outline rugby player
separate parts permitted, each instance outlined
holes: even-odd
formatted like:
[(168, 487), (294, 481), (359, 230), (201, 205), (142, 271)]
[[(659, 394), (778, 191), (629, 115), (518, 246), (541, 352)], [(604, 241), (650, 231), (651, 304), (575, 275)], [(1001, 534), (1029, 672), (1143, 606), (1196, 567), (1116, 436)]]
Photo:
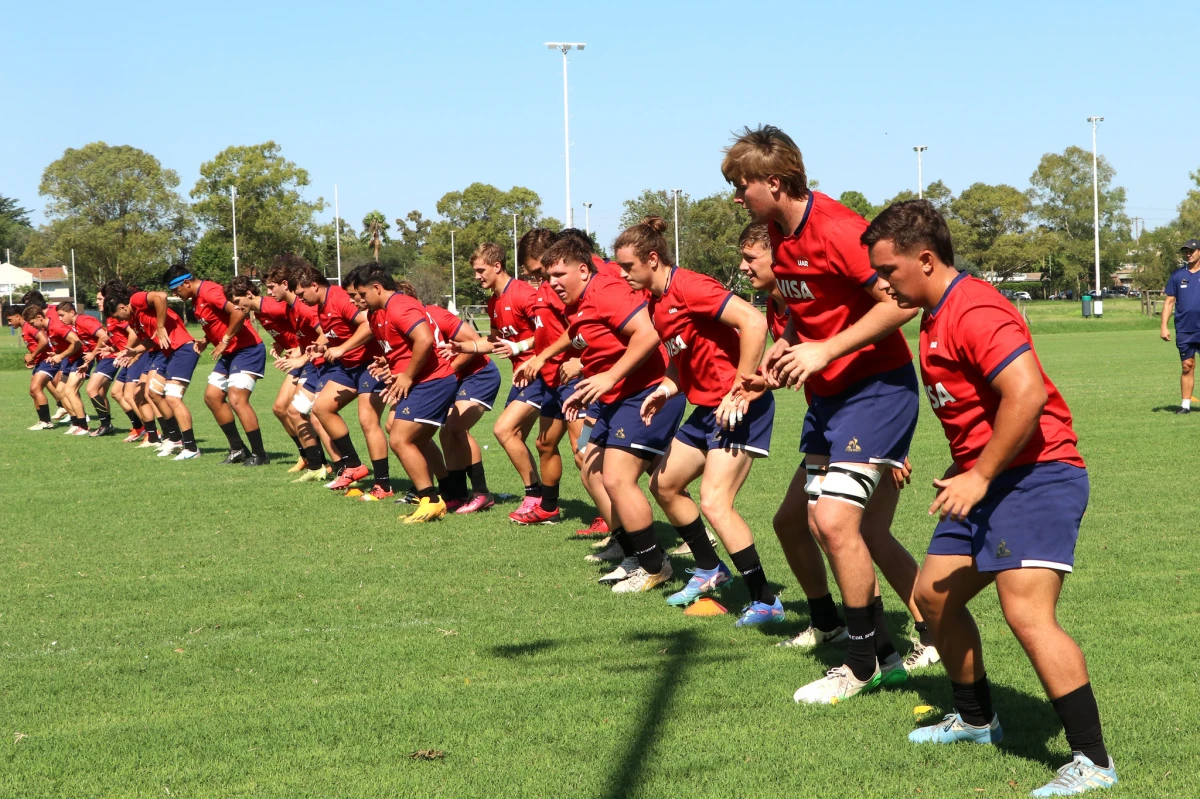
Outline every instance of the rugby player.
[(80, 339), (82, 346), (82, 362), (79, 368), (68, 377), (68, 390), (77, 395), (79, 386), (86, 380), (85, 390), (97, 414), (99, 426), (90, 432), (92, 438), (114, 434), (109, 405), (108, 391), (111, 381), (117, 372), (115, 353), (111, 350), (108, 330), (98, 319), (85, 313), (79, 314), (72, 303), (59, 303), (59, 318), (72, 329)]
[(46, 394), (48, 392), (54, 395), (55, 390), (52, 386), (53, 373), (52, 366), (47, 360), (49, 340), (44, 331), (37, 328), (24, 320), (22, 306), (10, 305), (5, 310), (6, 323), (13, 329), (20, 329), (23, 340), (27, 347), (28, 351), (24, 358), (26, 368), (31, 369), (29, 394), (34, 403), (38, 422), (27, 429), (37, 431), (54, 429)]
[[(46, 360), (54, 371), (54, 382), (59, 383), (58, 400), (68, 413), (70, 425), (64, 435), (89, 435), (87, 418), (78, 392), (80, 381), (73, 377), (82, 364), (83, 345), (81, 339), (61, 318), (59, 308), (45, 309), (35, 304), (30, 304), (24, 309), (23, 318), (33, 327), (46, 333), (52, 353)], [(59, 306), (74, 306), (69, 303), (60, 303)]]

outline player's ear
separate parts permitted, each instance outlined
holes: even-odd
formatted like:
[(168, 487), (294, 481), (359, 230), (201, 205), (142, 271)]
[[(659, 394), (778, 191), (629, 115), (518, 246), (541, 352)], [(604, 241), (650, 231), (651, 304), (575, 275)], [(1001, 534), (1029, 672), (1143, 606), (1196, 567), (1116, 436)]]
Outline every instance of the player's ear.
[(764, 181), (774, 195), (778, 195), (782, 193), (782, 183), (779, 177), (773, 175), (770, 176)]
[(922, 250), (918, 257), (920, 261), (923, 273), (927, 276), (931, 275), (934, 267), (935, 257), (933, 253), (929, 250)]

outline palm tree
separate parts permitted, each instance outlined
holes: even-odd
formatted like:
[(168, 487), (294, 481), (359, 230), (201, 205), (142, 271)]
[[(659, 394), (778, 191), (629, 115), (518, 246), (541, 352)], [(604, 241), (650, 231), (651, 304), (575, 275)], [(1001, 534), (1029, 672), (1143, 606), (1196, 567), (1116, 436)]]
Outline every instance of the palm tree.
[(382, 212), (378, 210), (373, 210), (365, 215), (362, 221), (363, 229), (360, 240), (372, 247), (375, 262), (379, 260), (379, 251), (382, 245), (389, 242), (388, 232), (390, 226)]

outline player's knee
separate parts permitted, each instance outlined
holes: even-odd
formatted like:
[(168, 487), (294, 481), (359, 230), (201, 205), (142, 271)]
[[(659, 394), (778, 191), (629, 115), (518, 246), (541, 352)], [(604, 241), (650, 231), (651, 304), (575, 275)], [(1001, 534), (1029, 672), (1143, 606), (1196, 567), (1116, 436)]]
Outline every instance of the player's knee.
[(735, 512), (733, 506), (731, 498), (722, 492), (716, 491), (710, 493), (705, 491), (702, 484), (701, 491), (701, 497), (699, 505), (701, 513), (711, 522), (717, 525), (733, 516)]
[(922, 617), (928, 621), (941, 617), (942, 603), (941, 598), (931, 583), (919, 578), (913, 590), (913, 599), (921, 613)]
[(1182, 362), (1182, 373), (1185, 375), (1189, 375), (1194, 372), (1195, 360), (1192, 358)]

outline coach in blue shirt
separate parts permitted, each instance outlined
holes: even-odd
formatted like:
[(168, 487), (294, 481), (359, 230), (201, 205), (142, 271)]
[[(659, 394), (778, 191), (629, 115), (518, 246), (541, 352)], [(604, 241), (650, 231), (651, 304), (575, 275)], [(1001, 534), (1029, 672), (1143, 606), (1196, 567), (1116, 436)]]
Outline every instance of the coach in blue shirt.
[(1182, 362), (1181, 390), (1182, 394), (1182, 406), (1176, 413), (1189, 414), (1194, 381), (1195, 356), (1200, 349), (1200, 240), (1190, 239), (1179, 250), (1184, 259), (1184, 265), (1172, 273), (1165, 288), (1166, 297), (1162, 313), (1160, 336), (1165, 341), (1171, 341), (1167, 323), (1169, 317), (1174, 311), (1175, 319), (1176, 342)]

